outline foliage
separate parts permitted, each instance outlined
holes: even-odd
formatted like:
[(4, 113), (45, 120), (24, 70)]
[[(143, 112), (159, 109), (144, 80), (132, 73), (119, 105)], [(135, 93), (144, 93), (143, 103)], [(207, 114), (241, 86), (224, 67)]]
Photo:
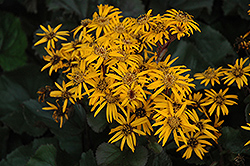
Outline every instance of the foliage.
[[(106, 108), (102, 109), (98, 114), (93, 111), (87, 95), (77, 100), (74, 99), (75, 104), (68, 102), (67, 111), (68, 121), (65, 116), (63, 120), (59, 119), (57, 124), (52, 111), (42, 109), (50, 106), (45, 102), (41, 102), (43, 95), (38, 102), (38, 91), (43, 92), (46, 101), (59, 107), (54, 99), (49, 97), (51, 92), (58, 90), (58, 86), (53, 83), (56, 82), (62, 87), (61, 81), (69, 79), (63, 71), (53, 72), (48, 77), (49, 69), (40, 70), (47, 64), (42, 57), (49, 54), (42, 48), (47, 47), (46, 43), (33, 47), (34, 44), (42, 38), (35, 33), (45, 33), (38, 27), (42, 25), (47, 29), (48, 25), (54, 28), (58, 25), (63, 24), (59, 31), (70, 31), (79, 25), (81, 20), (87, 18), (92, 19), (93, 14), (97, 9), (97, 5), (104, 4), (112, 5), (121, 10), (124, 17), (130, 16), (136, 18), (152, 9), (152, 15), (165, 14), (166, 10), (173, 9), (184, 11), (192, 15), (194, 20), (199, 24), (200, 32), (195, 32), (189, 37), (184, 37), (171, 43), (167, 49), (166, 55), (171, 54), (171, 60), (179, 56), (172, 66), (185, 65), (187, 69), (191, 69), (190, 78), (197, 78), (195, 74), (204, 72), (209, 67), (214, 68), (231, 69), (227, 64), (234, 65), (236, 59), (249, 57), (249, 42), (248, 33), (250, 26), (248, 12), (249, 8), (247, 0), (234, 1), (230, 0), (206, 0), (202, 1), (196, 0), (171, 0), (167, 1), (157, 0), (129, 0), (125, 1), (103, 0), (81, 0), (39, 1), (1, 0), (0, 5), (0, 18), (1, 22), (0, 29), (0, 64), (1, 68), (0, 83), (0, 136), (0, 153), (1, 157), (0, 165), (108, 165), (151, 165), (155, 166), (168, 165), (240, 165), (249, 162), (249, 153), (248, 146), (243, 146), (250, 138), (249, 131), (242, 129), (249, 120), (249, 89), (247, 85), (239, 86), (236, 82), (232, 85), (224, 84), (226, 75), (219, 77), (220, 84), (210, 85), (206, 86), (198, 80), (193, 80), (197, 87), (191, 91), (203, 93), (203, 99), (213, 92), (208, 89), (213, 88), (218, 95), (221, 88), (223, 92), (229, 86), (229, 90), (225, 95), (237, 95), (237, 101), (230, 97), (226, 99), (236, 101), (237, 105), (227, 106), (229, 111), (227, 116), (226, 110), (222, 109), (219, 120), (222, 124), (216, 125), (216, 113), (212, 111), (209, 124), (218, 129), (217, 135), (211, 130), (209, 131), (219, 139), (206, 138), (212, 145), (204, 149), (209, 152), (204, 155), (202, 160), (193, 153), (190, 159), (181, 158), (186, 150), (175, 151), (186, 142), (177, 133), (180, 146), (177, 145), (174, 134), (169, 136), (164, 147), (163, 141), (159, 141), (159, 136), (154, 134), (161, 126), (156, 124), (152, 135), (143, 136), (141, 132), (137, 138), (134, 153), (126, 143), (122, 152), (120, 148), (121, 141), (110, 143), (113, 135), (108, 134), (120, 124), (114, 120), (111, 124), (106, 119)], [(200, 119), (207, 119), (205, 115), (196, 109)], [(69, 42), (74, 40), (73, 31), (70, 37), (63, 35)], [(56, 42), (56, 48), (67, 42), (62, 41)], [(188, 117), (195, 116), (189, 106)], [(209, 105), (204, 104), (209, 115)], [(155, 45), (151, 52), (158, 52)], [(158, 123), (151, 119), (150, 124)], [(249, 66), (249, 61), (242, 66)], [(75, 36), (80, 36), (80, 31)], [(153, 81), (159, 80), (155, 77)], [(227, 70), (222, 70), (225, 74)], [(128, 115), (123, 115), (125, 119)], [(151, 90), (152, 94), (156, 91)], [(147, 89), (146, 85), (143, 90)]]

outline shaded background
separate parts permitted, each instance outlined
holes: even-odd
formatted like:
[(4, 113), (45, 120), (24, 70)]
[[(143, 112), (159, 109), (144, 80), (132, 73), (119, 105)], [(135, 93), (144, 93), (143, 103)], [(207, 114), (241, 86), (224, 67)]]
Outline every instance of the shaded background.
[[(37, 91), (46, 85), (53, 86), (53, 82), (58, 79), (58, 74), (53, 73), (51, 77), (48, 76), (48, 71), (40, 72), (40, 69), (46, 64), (41, 57), (46, 54), (43, 49), (44, 45), (40, 45), (34, 48), (33, 44), (39, 39), (34, 34), (41, 31), (38, 25), (50, 25), (54, 27), (59, 24), (63, 24), (61, 30), (71, 30), (80, 24), (81, 19), (92, 18), (93, 11), (97, 11), (97, 5), (101, 3), (113, 5), (120, 8), (123, 12), (123, 16), (137, 17), (150, 9), (153, 9), (153, 15), (162, 14), (168, 9), (174, 8), (185, 11), (194, 16), (194, 18), (200, 25), (201, 33), (196, 32), (193, 36), (172, 43), (168, 52), (174, 56), (179, 56), (177, 63), (183, 64), (192, 69), (192, 74), (205, 70), (208, 66), (217, 67), (222, 66), (226, 67), (228, 63), (234, 63), (236, 58), (249, 56), (246, 51), (237, 49), (236, 38), (250, 30), (250, 16), (246, 13), (250, 9), (248, 0), (143, 0), (42, 0), (0, 0), (0, 152), (0, 166), (23, 165), (94, 165), (100, 164), (109, 165), (163, 166), (168, 165), (191, 165), (195, 164), (208, 165), (237, 165), (237, 159), (244, 155), (245, 164), (249, 163), (249, 149), (242, 146), (250, 137), (249, 133), (239, 128), (249, 122), (250, 100), (249, 93), (243, 90), (239, 92), (239, 105), (230, 108), (229, 116), (223, 117), (225, 121), (222, 130), (223, 135), (219, 140), (219, 144), (212, 148), (203, 161), (193, 157), (189, 160), (181, 159), (181, 153), (175, 153), (176, 147), (173, 143), (163, 148), (156, 143), (154, 137), (138, 139), (140, 146), (136, 147), (136, 151), (133, 155), (128, 148), (122, 152), (114, 146), (107, 144), (110, 128), (106, 121), (103, 111), (94, 119), (85, 101), (80, 105), (73, 106), (70, 120), (60, 129), (58, 124), (51, 117), (52, 113), (40, 110), (44, 104), (37, 101)], [(237, 92), (237, 88), (232, 87), (231, 92)], [(197, 86), (197, 90), (205, 87)]]

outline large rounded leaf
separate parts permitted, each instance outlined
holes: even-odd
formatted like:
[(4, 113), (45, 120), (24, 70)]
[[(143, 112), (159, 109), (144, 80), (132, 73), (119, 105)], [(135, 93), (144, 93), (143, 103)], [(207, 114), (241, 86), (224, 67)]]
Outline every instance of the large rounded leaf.
[(21, 24), (19, 18), (16, 17), (12, 14), (4, 12), (0, 12), (0, 23), (1, 21), (0, 28), (0, 64), (3, 69), (7, 71), (12, 70), (25, 64), (26, 62), (27, 56), (26, 58), (25, 50), (27, 46), (27, 39), (26, 35), (22, 29)]

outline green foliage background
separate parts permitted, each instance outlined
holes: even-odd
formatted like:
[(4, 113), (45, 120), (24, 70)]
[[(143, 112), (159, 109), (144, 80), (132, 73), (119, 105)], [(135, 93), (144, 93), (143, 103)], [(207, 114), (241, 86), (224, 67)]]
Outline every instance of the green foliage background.
[[(246, 141), (250, 139), (250, 132), (241, 129), (240, 127), (250, 120), (248, 113), (250, 112), (250, 97), (243, 91), (239, 92), (233, 88), (232, 92), (237, 92), (239, 96), (239, 104), (231, 108), (228, 116), (223, 117), (225, 121), (221, 131), (222, 135), (219, 139), (219, 144), (210, 148), (203, 161), (194, 156), (189, 160), (182, 159), (180, 152), (175, 152), (176, 148), (173, 142), (162, 148), (153, 136), (147, 138), (140, 138), (134, 154), (128, 148), (121, 152), (118, 146), (106, 142), (111, 138), (108, 134), (111, 126), (106, 122), (104, 110), (95, 119), (87, 105), (87, 101), (83, 101), (84, 107), (80, 105), (74, 106), (70, 120), (65, 123), (62, 129), (51, 117), (52, 113), (42, 111), (42, 104), (37, 101), (37, 92), (39, 88), (48, 85), (53, 86), (53, 82), (58, 79), (58, 74), (53, 74), (49, 78), (47, 70), (41, 73), (40, 70), (45, 63), (41, 58), (44, 53), (43, 46), (32, 47), (38, 39), (35, 35), (41, 24), (46, 26), (49, 24), (53, 27), (62, 22), (64, 30), (70, 30), (76, 27), (84, 17), (91, 18), (93, 12), (97, 10), (96, 6), (101, 3), (113, 5), (123, 10), (123, 15), (136, 17), (144, 13), (149, 9), (153, 9), (153, 14), (164, 13), (166, 9), (173, 8), (183, 10), (194, 16), (195, 20), (200, 24), (201, 33), (195, 33), (192, 37), (183, 39), (179, 42), (173, 42), (168, 52), (179, 57), (178, 64), (184, 64), (192, 69), (192, 73), (201, 72), (209, 66), (215, 67), (224, 66), (228, 63), (234, 63), (235, 58), (247, 56), (243, 50), (237, 53), (233, 45), (237, 37), (246, 33), (250, 28), (250, 18), (247, 14), (249, 0), (125, 0), (46, 0), (42, 1), (36, 0), (0, 0), (0, 131), (0, 166), (7, 166), (48, 166), (90, 166), (105, 165), (144, 166), (199, 165), (236, 165), (235, 157), (239, 154), (244, 157), (245, 164), (250, 163), (250, 152), (248, 148), (243, 146)], [(197, 89), (204, 88), (197, 85)]]

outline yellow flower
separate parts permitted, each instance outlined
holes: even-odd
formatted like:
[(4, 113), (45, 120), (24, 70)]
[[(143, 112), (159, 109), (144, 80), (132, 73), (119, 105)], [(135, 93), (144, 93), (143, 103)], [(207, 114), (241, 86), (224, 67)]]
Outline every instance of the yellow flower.
[(141, 102), (145, 104), (146, 103), (145, 98), (146, 100), (146, 95), (141, 85), (139, 85), (134, 82), (131, 85), (131, 86), (126, 85), (122, 88), (120, 88), (116, 90), (116, 94), (120, 94), (120, 96), (122, 103), (121, 105), (125, 107), (126, 106), (130, 108), (131, 110), (135, 111), (135, 109), (139, 107), (139, 103)]
[(169, 40), (169, 34), (167, 30), (168, 26), (168, 25), (166, 21), (162, 19), (162, 17), (158, 14), (153, 21), (155, 23), (151, 25), (149, 31), (142, 36), (143, 41), (148, 40), (146, 41), (151, 41), (155, 43), (157, 43), (159, 41), (162, 46), (166, 41), (168, 38)]
[(190, 75), (183, 76), (182, 74), (188, 71), (190, 71), (190, 69), (184, 69), (172, 67), (170, 67), (165, 70), (154, 70), (152, 69), (153, 72), (149, 73), (151, 74), (149, 75), (158, 79), (149, 84), (147, 88), (150, 89), (157, 89), (151, 97), (151, 99), (155, 99), (154, 98), (165, 90), (169, 92), (170, 93), (174, 93), (176, 97), (180, 99), (181, 100), (185, 95), (190, 93), (191, 91), (189, 87), (194, 87), (195, 85), (189, 82), (193, 81), (194, 80), (187, 77)]
[(82, 40), (80, 39), (74, 39), (73, 41), (66, 43), (62, 43), (62, 47), (61, 50), (67, 53), (71, 53), (72, 55), (71, 54), (72, 59), (78, 58), (80, 53), (80, 49), (82, 42)]
[(118, 51), (113, 48), (108, 47), (104, 47), (103, 45), (96, 44), (91, 47), (86, 48), (84, 49), (89, 50), (89, 54), (86, 56), (86, 60), (87, 64), (88, 65), (96, 60), (95, 67), (97, 70), (102, 64), (104, 65), (112, 59), (110, 58), (117, 57), (123, 57), (123, 55), (119, 53), (118, 52)]
[(151, 17), (152, 9), (150, 9), (147, 13), (139, 16), (135, 21), (134, 25), (132, 26), (132, 30), (136, 35), (140, 30), (143, 33), (147, 32), (148, 30), (149, 32), (150, 26), (155, 25), (156, 27), (156, 25), (153, 21), (153, 19), (155, 18)]
[(114, 8), (113, 6), (104, 5), (104, 7), (101, 3), (98, 7), (99, 10), (98, 13), (96, 11), (93, 15), (93, 19), (91, 23), (87, 26), (87, 27), (91, 28), (87, 31), (90, 32), (96, 29), (96, 38), (99, 38), (100, 34), (101, 36), (102, 31), (106, 34), (111, 31), (110, 28), (110, 22), (113, 18), (117, 17), (119, 18), (122, 16), (118, 16), (121, 12), (118, 8)]
[(208, 119), (210, 117), (207, 115), (206, 108), (200, 104), (204, 103), (202, 102), (202, 98), (203, 94), (199, 92), (196, 93), (190, 94), (189, 96), (189, 100), (193, 102), (190, 104), (192, 108), (196, 108), (194, 109), (198, 108), (199, 111), (205, 114)]
[(126, 88), (126, 85), (131, 86), (134, 82), (137, 84), (141, 84), (142, 86), (143, 87), (146, 82), (147, 84), (147, 79), (145, 75), (147, 72), (148, 71), (138, 72), (137, 73), (137, 69), (134, 67), (127, 67), (129, 66), (123, 63), (120, 63), (116, 65), (118, 65), (118, 69), (114, 67), (111, 67), (111, 69), (115, 72), (106, 74), (109, 77), (113, 78), (117, 80), (118, 81), (111, 86), (111, 87), (115, 87), (118, 86), (118, 87), (117, 91), (120, 88)]
[(40, 91), (37, 91), (38, 96), (39, 94), (38, 101), (40, 102), (44, 102), (45, 100), (45, 98), (47, 98), (52, 89), (51, 88), (50, 86), (44, 86), (46, 87), (42, 87), (38, 90)]
[(235, 82), (236, 82), (239, 89), (241, 89), (241, 86), (242, 88), (244, 84), (247, 85), (248, 85), (248, 81), (246, 77), (246, 76), (250, 76), (250, 65), (243, 67), (245, 62), (250, 58), (246, 58), (243, 62), (243, 58), (240, 58), (240, 61), (238, 58), (236, 61), (234, 66), (233, 66), (229, 64), (227, 65), (231, 68), (229, 69), (223, 69), (227, 72), (223, 73), (226, 75), (223, 79), (224, 80), (225, 78), (225, 82), (223, 82), (229, 86)]
[(67, 87), (64, 80), (63, 79), (62, 86), (60, 86), (56, 81), (55, 83), (56, 87), (60, 90), (55, 90), (50, 92), (50, 95), (51, 97), (62, 98), (63, 101), (64, 99), (63, 108), (62, 107), (63, 114), (66, 110), (66, 108), (68, 104), (68, 100), (69, 101), (74, 104), (75, 104), (74, 97), (73, 99), (73, 95), (75, 92), (75, 88), (70, 88), (72, 89), (67, 90)]
[(44, 26), (40, 25), (41, 29), (46, 33), (36, 33), (37, 36), (43, 36), (43, 38), (38, 41), (33, 45), (36, 46), (43, 43), (48, 42), (47, 45), (48, 50), (50, 47), (55, 48), (55, 42), (59, 41), (57, 40), (59, 39), (67, 41), (67, 39), (61, 36), (69, 36), (68, 31), (58, 31), (59, 29), (62, 25), (63, 24), (59, 24), (56, 28), (52, 29), (50, 25), (48, 25), (48, 29), (47, 30)]
[(219, 69), (213, 69), (215, 68), (208, 67), (208, 69), (207, 69), (202, 73), (198, 73), (194, 74), (195, 79), (199, 79), (198, 80), (202, 79), (201, 84), (205, 83), (205, 86), (207, 86), (210, 82), (213, 87), (215, 82), (219, 84), (220, 84), (219, 77), (224, 75), (223, 73), (225, 72), (221, 71), (222, 67), (217, 68)]
[(142, 128), (143, 130), (146, 134), (151, 135), (151, 133), (153, 130), (150, 120), (152, 119), (152, 117), (154, 109), (154, 102), (151, 101), (153, 100), (147, 100), (146, 103), (143, 104), (142, 102), (139, 103), (139, 107), (134, 111), (132, 116), (135, 116), (135, 119), (144, 118), (142, 117), (147, 117), (147, 118), (146, 122), (141, 125), (137, 126), (137, 129), (141, 130)]
[(237, 44), (237, 53), (241, 50), (239, 49), (244, 49), (246, 52), (247, 53), (249, 52), (250, 44), (249, 37), (250, 31), (247, 32), (247, 33), (242, 36), (241, 34), (240, 36), (236, 38), (236, 43), (235, 41), (234, 48)]
[[(247, 11), (248, 15), (250, 15), (250, 10)], [(250, 4), (247, 5), (250, 6)]]
[(226, 106), (226, 105), (230, 105), (237, 104), (237, 102), (229, 99), (238, 99), (237, 95), (225, 95), (229, 88), (228, 88), (223, 91), (221, 88), (220, 91), (218, 93), (212, 89), (210, 90), (205, 89), (205, 94), (207, 97), (201, 101), (205, 102), (200, 105), (205, 106), (211, 105), (210, 109), (208, 111), (209, 115), (211, 116), (216, 109), (216, 113), (217, 117), (220, 117), (220, 111), (222, 111), (223, 115), (228, 115), (229, 112), (227, 107)]
[(59, 105), (58, 100), (58, 99), (56, 100), (57, 106), (51, 103), (47, 102), (46, 103), (51, 107), (44, 107), (41, 109), (51, 111), (53, 110), (54, 111), (52, 116), (57, 123), (60, 121), (60, 128), (62, 128), (63, 120), (64, 122), (64, 117), (65, 117), (67, 121), (68, 119), (68, 111), (63, 111), (63, 108)]
[(82, 60), (79, 66), (72, 68), (72, 71), (70, 72), (66, 75), (67, 77), (70, 81), (66, 84), (67, 87), (72, 86), (76, 88), (75, 95), (75, 97), (79, 98), (81, 101), (82, 95), (82, 88), (84, 88), (85, 92), (89, 95), (90, 93), (88, 89), (88, 81), (92, 78), (98, 77), (101, 74), (96, 71), (92, 72), (89, 70), (87, 70), (87, 68), (90, 69), (90, 67), (86, 67), (86, 63)]
[(84, 32), (84, 29), (86, 32), (87, 26), (93, 21), (90, 19), (83, 19), (85, 20), (81, 20), (81, 25), (80, 25), (71, 31), (71, 32), (75, 32), (73, 34), (74, 39), (76, 35), (82, 28)]
[(195, 22), (192, 17), (194, 16), (188, 14), (188, 13), (178, 10), (178, 11), (174, 9), (169, 9), (171, 10), (166, 10), (167, 13), (163, 15), (167, 17), (166, 19), (169, 21), (169, 24), (174, 25), (178, 26), (176, 27), (181, 27), (183, 26), (188, 29), (188, 31), (192, 34), (193, 34), (193, 30), (201, 32), (198, 26), (198, 23)]
[(124, 147), (125, 142), (126, 142), (130, 149), (134, 152), (136, 144), (136, 133), (142, 135), (147, 135), (142, 131), (137, 129), (136, 127), (144, 123), (146, 123), (147, 117), (145, 117), (134, 120), (134, 118), (131, 118), (130, 115), (129, 110), (128, 113), (126, 117), (126, 121), (125, 118), (120, 114), (118, 114), (118, 118), (116, 119), (115, 119), (120, 125), (117, 127), (111, 130), (109, 134), (116, 133), (109, 141), (111, 143), (113, 143), (121, 139), (122, 139), (121, 142), (120, 148), (122, 152)]
[(126, 39), (130, 37), (130, 35), (129, 35), (132, 24), (132, 23), (131, 19), (127, 17), (128, 18), (124, 18), (122, 22), (120, 21), (118, 17), (114, 17), (110, 23), (110, 30), (112, 30), (108, 33), (104, 35), (107, 36), (109, 36), (114, 39)]
[(199, 129), (198, 133), (199, 132), (202, 134), (206, 135), (210, 138), (214, 140), (215, 140), (217, 139), (218, 138), (209, 131), (217, 132), (219, 131), (212, 126), (207, 123), (209, 122), (213, 122), (209, 119), (199, 119), (199, 117), (194, 109), (191, 110), (193, 111), (187, 111), (187, 113), (189, 116), (189, 117), (193, 122), (195, 126), (199, 128)]
[[(96, 109), (96, 110), (94, 114), (94, 118), (106, 105), (106, 117), (108, 122), (111, 123), (113, 119), (117, 119), (118, 115), (118, 111), (117, 106), (121, 110), (126, 113), (123, 106), (121, 106), (120, 101), (120, 95), (113, 92), (113, 89), (107, 89), (102, 93), (98, 95), (103, 97), (100, 97), (98, 102), (94, 103), (92, 108), (91, 111), (92, 113), (95, 109)], [(91, 98), (93, 97), (97, 97), (95, 96), (91, 96)], [(98, 105), (99, 107), (97, 109), (96, 108)]]
[(122, 57), (118, 57), (112, 58), (108, 63), (107, 61), (107, 65), (111, 66), (115, 66), (118, 65), (119, 67), (119, 64), (124, 63), (122, 64), (127, 65), (129, 66), (138, 68), (138, 65), (141, 60), (142, 62), (142, 56), (139, 54), (135, 54), (134, 51), (135, 50), (129, 49), (125, 50), (119, 50), (118, 53), (124, 56)]
[(170, 29), (169, 30), (171, 33), (171, 35), (176, 35), (177, 39), (180, 40), (180, 38), (185, 36), (186, 35), (189, 37), (190, 36), (189, 29), (187, 29), (187, 27), (183, 25), (170, 25)]
[(100, 98), (104, 98), (105, 96), (105, 91), (109, 89), (110, 85), (112, 85), (114, 83), (114, 79), (113, 79), (109, 77), (104, 77), (102, 74), (97, 77), (91, 78), (93, 79), (88, 80), (88, 84), (89, 84), (94, 88), (90, 88), (89, 91), (92, 92), (93, 92), (89, 97), (89, 105), (94, 105)]
[(64, 67), (65, 66), (62, 61), (63, 61), (64, 57), (62, 54), (63, 53), (59, 50), (55, 50), (57, 51), (55, 53), (53, 49), (51, 50), (45, 47), (45, 49), (49, 55), (43, 56), (43, 59), (48, 62), (41, 70), (41, 71), (45, 70), (45, 69), (50, 67), (49, 74), (50, 77), (52, 73), (52, 71), (58, 72), (57, 71), (57, 70)]
[[(201, 135), (200, 133), (195, 133), (195, 136), (193, 132), (189, 133), (191, 134), (187, 133), (186, 132), (187, 138), (187, 143), (183, 145), (176, 150), (177, 152), (185, 148), (187, 148), (185, 152), (182, 157), (186, 159), (189, 159), (191, 157), (193, 150), (197, 156), (202, 160), (203, 160), (204, 153), (208, 153), (208, 151), (204, 149), (207, 145), (213, 146), (212, 145), (212, 144), (206, 140), (204, 140), (209, 138), (209, 137), (205, 135)], [(182, 141), (184, 142), (183, 139)]]
[(162, 146), (164, 146), (168, 139), (171, 133), (173, 133), (173, 137), (178, 147), (179, 145), (179, 135), (180, 135), (183, 141), (187, 144), (186, 137), (185, 139), (184, 133), (190, 131), (198, 130), (199, 129), (195, 126), (190, 124), (188, 120), (188, 116), (185, 113), (186, 108), (186, 104), (185, 103), (179, 107), (174, 109), (173, 105), (170, 100), (163, 99), (159, 100), (155, 103), (155, 107), (157, 108), (161, 107), (165, 105), (165, 108), (160, 110), (156, 109), (154, 110), (159, 114), (157, 114), (153, 117), (156, 122), (152, 125), (155, 126), (159, 126), (158, 130), (155, 133), (155, 135), (159, 135), (159, 140), (158, 142), (162, 141)]
[[(246, 130), (250, 130), (250, 126), (249, 128), (250, 124), (250, 123), (245, 123), (249, 126), (242, 126), (240, 127)], [(250, 139), (248, 142), (243, 145), (246, 146), (250, 144)]]
[[(221, 125), (223, 124), (224, 120), (219, 121), (219, 117), (215, 115), (214, 125), (213, 126), (219, 130), (223, 127)], [(219, 131), (214, 131), (214, 135), (218, 138), (217, 139), (222, 135)], [(218, 144), (217, 140), (214, 141)]]

